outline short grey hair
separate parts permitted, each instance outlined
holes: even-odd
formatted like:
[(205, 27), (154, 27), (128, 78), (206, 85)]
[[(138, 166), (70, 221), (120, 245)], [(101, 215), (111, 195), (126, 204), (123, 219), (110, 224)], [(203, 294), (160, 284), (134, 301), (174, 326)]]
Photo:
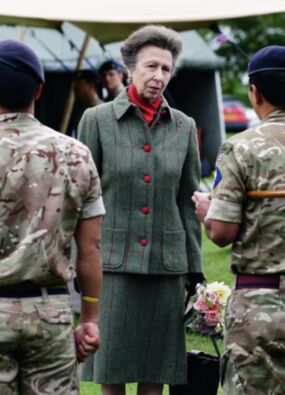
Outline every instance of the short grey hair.
[(169, 51), (172, 55), (173, 61), (173, 68), (172, 73), (175, 69), (175, 64), (178, 57), (182, 50), (182, 41), (178, 33), (172, 29), (159, 25), (147, 25), (133, 32), (123, 43), (121, 47), (121, 54), (125, 65), (129, 68), (135, 67), (137, 60), (137, 56), (140, 50), (144, 47), (150, 45)]

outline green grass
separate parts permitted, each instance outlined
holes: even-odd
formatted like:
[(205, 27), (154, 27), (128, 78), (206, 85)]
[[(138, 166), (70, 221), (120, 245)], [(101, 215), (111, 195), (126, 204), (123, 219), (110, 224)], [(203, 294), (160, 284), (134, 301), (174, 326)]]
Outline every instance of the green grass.
[[(82, 382), (80, 386), (80, 395), (101, 395), (101, 390), (100, 385), (95, 384), (87, 382)], [(127, 394), (130, 395), (135, 395), (136, 393), (136, 384), (128, 384), (127, 387)]]
[[(227, 285), (231, 286), (233, 282), (233, 275), (229, 272), (230, 251), (230, 247), (222, 248), (215, 246), (212, 242), (208, 240), (203, 232), (203, 246), (202, 250), (203, 254), (204, 270), (207, 282), (218, 281), (222, 281)], [(187, 350), (195, 349), (203, 351), (211, 354), (215, 354), (211, 341), (208, 337), (190, 333), (187, 333)], [(100, 386), (89, 382), (81, 382), (80, 393), (82, 395), (100, 395), (101, 393)], [(136, 384), (127, 384), (127, 395), (136, 395)], [(223, 347), (222, 341), (218, 340), (219, 349), (222, 351)], [(164, 386), (164, 395), (168, 395), (168, 386)], [(219, 395), (222, 395), (222, 390), (219, 388)]]

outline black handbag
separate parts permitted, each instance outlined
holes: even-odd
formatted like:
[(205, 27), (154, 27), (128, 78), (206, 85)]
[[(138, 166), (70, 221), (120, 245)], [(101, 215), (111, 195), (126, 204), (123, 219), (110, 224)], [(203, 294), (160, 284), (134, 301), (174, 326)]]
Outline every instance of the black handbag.
[[(217, 355), (212, 355), (199, 351), (193, 350), (187, 353), (187, 385), (169, 385), (169, 391), (170, 395), (217, 395), (219, 385), (220, 371), (220, 362), (221, 356), (214, 337), (210, 336)], [(187, 295), (188, 302), (186, 299), (186, 304), (188, 304), (189, 299)]]
[(220, 358), (216, 356), (193, 350), (194, 351), (187, 352), (187, 385), (169, 385), (169, 391), (170, 395), (217, 395), (219, 383), (220, 367)]

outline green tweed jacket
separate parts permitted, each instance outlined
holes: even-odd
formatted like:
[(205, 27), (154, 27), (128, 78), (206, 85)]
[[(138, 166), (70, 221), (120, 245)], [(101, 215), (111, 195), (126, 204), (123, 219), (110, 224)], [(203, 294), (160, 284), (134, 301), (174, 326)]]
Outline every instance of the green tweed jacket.
[(170, 108), (164, 99), (156, 118), (150, 127), (146, 123), (139, 109), (129, 101), (125, 89), (114, 101), (86, 110), (79, 124), (79, 139), (90, 148), (101, 178), (103, 197), (107, 213), (104, 219), (102, 230), (102, 251), (104, 271), (144, 274), (158, 274), (173, 275), (202, 271), (200, 251), (201, 235), (200, 225), (196, 218), (191, 197), (199, 185), (200, 167), (195, 124), (193, 120), (179, 111)]

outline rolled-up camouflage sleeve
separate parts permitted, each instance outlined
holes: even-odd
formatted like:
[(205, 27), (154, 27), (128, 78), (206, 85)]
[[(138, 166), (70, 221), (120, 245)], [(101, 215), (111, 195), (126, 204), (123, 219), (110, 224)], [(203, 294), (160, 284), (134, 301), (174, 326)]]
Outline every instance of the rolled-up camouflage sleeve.
[(100, 181), (96, 166), (92, 158), (90, 151), (89, 152), (88, 168), (89, 172), (89, 188), (86, 200), (84, 200), (79, 219), (86, 219), (98, 216), (105, 215), (105, 209), (103, 201)]
[(235, 223), (242, 223), (242, 207), (245, 196), (244, 173), (242, 155), (231, 142), (226, 142), (222, 146), (216, 162), (216, 173), (213, 188), (211, 194), (211, 203), (207, 215), (207, 219)]

